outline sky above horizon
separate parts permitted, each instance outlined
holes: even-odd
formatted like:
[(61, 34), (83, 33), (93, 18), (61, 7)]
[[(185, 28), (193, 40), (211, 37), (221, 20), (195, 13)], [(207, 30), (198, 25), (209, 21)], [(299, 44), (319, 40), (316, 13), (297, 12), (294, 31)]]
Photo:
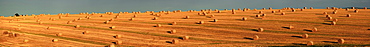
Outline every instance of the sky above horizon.
[(255, 9), (266, 8), (270, 7), (280, 9), (280, 8), (289, 7), (299, 8), (306, 7), (324, 8), (325, 7), (369, 7), (370, 1), (370, 0), (0, 0), (0, 16), (12, 16), (17, 12), (21, 14), (29, 14), (27, 15), (36, 14), (40, 14), (44, 13), (47, 14), (68, 13), (94, 12), (118, 12), (123, 11), (121, 12), (143, 11), (159, 11), (166, 10), (164, 11), (171, 10), (183, 10), (185, 11), (190, 10), (211, 9), (222, 9), (243, 8), (248, 8)]

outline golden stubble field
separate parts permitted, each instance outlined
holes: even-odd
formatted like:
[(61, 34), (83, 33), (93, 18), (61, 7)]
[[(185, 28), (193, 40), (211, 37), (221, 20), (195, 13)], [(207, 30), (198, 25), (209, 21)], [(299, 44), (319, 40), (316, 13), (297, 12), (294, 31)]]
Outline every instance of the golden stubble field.
[(183, 10), (154, 12), (150, 11), (146, 12), (120, 12), (112, 13), (114, 12), (98, 13), (85, 13), (75, 14), (61, 13), (57, 15), (49, 15), (45, 14), (15, 17), (0, 17), (0, 27), (1, 33), (0, 46), (75, 46), (79, 47), (88, 46), (119, 46), (117, 47), (126, 46), (179, 46), (183, 47), (204, 46), (308, 46), (370, 46), (370, 10), (364, 9), (340, 9), (336, 8), (322, 9), (284, 8), (282, 9), (260, 9), (262, 10), (246, 9), (220, 10), (207, 9), (199, 11), (185, 11)]

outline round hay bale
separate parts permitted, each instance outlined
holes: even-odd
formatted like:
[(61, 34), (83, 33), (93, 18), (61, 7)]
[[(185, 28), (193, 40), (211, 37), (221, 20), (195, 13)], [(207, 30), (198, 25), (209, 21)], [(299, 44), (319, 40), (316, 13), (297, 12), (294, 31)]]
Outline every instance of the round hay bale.
[(155, 27), (162, 27), (161, 24), (156, 24), (157, 26)]
[(354, 10), (355, 13), (358, 13), (359, 10), (355, 9), (357, 10)]
[(183, 36), (182, 39), (184, 40), (188, 40), (189, 38), (189, 36)]
[(55, 35), (57, 36), (62, 36), (62, 33), (58, 33), (58, 34)]
[(116, 35), (115, 38), (118, 38), (116, 39), (123, 37), (120, 35)]
[(73, 23), (72, 22), (72, 21), (68, 21), (67, 24)]
[(172, 22), (171, 26), (172, 25), (176, 25), (178, 23), (176, 22)]
[(115, 43), (118, 45), (122, 44), (123, 42), (119, 40), (118, 39)]
[(304, 34), (303, 33), (302, 38), (308, 38), (308, 34)]
[(351, 14), (347, 14), (346, 17), (351, 17)]
[(333, 19), (334, 22), (337, 22), (339, 20), (337, 19)]
[(265, 30), (262, 28), (258, 28), (258, 32), (263, 32)]
[(326, 17), (332, 17), (330, 15), (326, 15)]
[(204, 24), (204, 21), (199, 21), (199, 24)]
[(284, 11), (283, 13), (282, 11), (281, 15), (285, 15)]
[(323, 12), (323, 15), (327, 15), (327, 12)]
[(171, 34), (175, 34), (177, 31), (175, 30), (171, 30), (170, 32)]
[(103, 15), (99, 16), (101, 17), (105, 16)]
[(309, 43), (308, 41), (306, 45), (309, 46), (314, 45), (313, 41), (309, 41)]
[(276, 13), (276, 11), (271, 11), (272, 13)]
[(327, 17), (328, 20), (332, 20), (332, 17)]
[(134, 19), (135, 18), (130, 18), (129, 21), (133, 21)]
[(263, 12), (261, 11), (259, 11), (259, 14), (263, 14)]
[(172, 44), (176, 44), (180, 42), (179, 41), (174, 39), (172, 40)]
[(190, 17), (191, 16), (186, 16), (185, 19), (189, 19)]
[(158, 18), (156, 17), (154, 17), (153, 20), (158, 20)]
[(30, 41), (28, 39), (24, 39), (23, 41), (24, 43), (28, 43)]
[(88, 31), (83, 31), (83, 34), (88, 34), (90, 32)]
[(243, 17), (242, 20), (246, 21), (248, 19), (245, 17)]
[(73, 27), (78, 28), (81, 27), (79, 26), (81, 25), (77, 25)]
[(338, 39), (338, 43), (340, 44), (344, 44), (345, 40), (344, 42), (344, 39)]
[(214, 18), (213, 22), (217, 22), (219, 20), (215, 19)]
[(258, 34), (257, 36), (256, 34), (253, 38), (253, 40), (258, 40), (259, 38)]
[(336, 23), (337, 22), (333, 21), (332, 20), (331, 25), (336, 25)]
[(291, 25), (290, 24), (288, 28), (291, 29), (293, 29), (295, 27)]
[(107, 47), (116, 47), (115, 44), (111, 44)]
[(117, 28), (115, 26), (111, 26), (110, 29), (112, 29)]
[(56, 39), (53, 39), (52, 42), (58, 42), (60, 40)]

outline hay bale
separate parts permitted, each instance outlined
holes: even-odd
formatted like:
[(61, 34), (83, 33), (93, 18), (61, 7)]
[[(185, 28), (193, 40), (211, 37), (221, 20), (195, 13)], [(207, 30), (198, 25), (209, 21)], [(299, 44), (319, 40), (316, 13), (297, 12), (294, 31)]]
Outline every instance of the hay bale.
[(221, 13), (221, 11), (217, 11), (217, 13)]
[(199, 21), (199, 24), (204, 24), (204, 21)]
[(133, 21), (134, 19), (135, 18), (130, 18), (129, 21)]
[(278, 12), (284, 12), (282, 10), (278, 10)]
[(248, 19), (245, 17), (243, 17), (242, 20), (246, 21)]
[(43, 24), (43, 22), (39, 22), (39, 24)]
[(158, 20), (158, 18), (156, 17), (154, 17), (153, 20)]
[(326, 17), (332, 17), (330, 15), (326, 15)]
[(107, 47), (117, 47), (113, 44), (111, 44)]
[(331, 25), (336, 25), (336, 23), (337, 22), (333, 21), (332, 20)]
[(122, 44), (123, 42), (119, 40), (118, 39), (115, 43), (118, 45)]
[(58, 42), (60, 40), (56, 39), (53, 39), (52, 42)]
[(170, 32), (171, 34), (175, 34), (177, 31), (175, 30), (171, 30)]
[(351, 17), (351, 14), (347, 14), (346, 17)]
[(263, 14), (260, 16), (264, 17), (268, 15), (267, 14)]
[(99, 16), (101, 17), (105, 16), (103, 15)]
[(81, 27), (79, 26), (81, 25), (77, 25), (73, 27), (78, 28)]
[(110, 29), (112, 29), (117, 28), (115, 26), (111, 26)]
[(258, 34), (257, 36), (256, 34), (253, 38), (253, 40), (258, 40), (259, 38)]
[(39, 19), (37, 20), (36, 21), (36, 22), (40, 22), (42, 20)]
[(328, 20), (332, 20), (332, 17), (327, 17)]
[(176, 25), (178, 23), (176, 22), (172, 22), (171, 26), (172, 25)]
[(282, 11), (281, 15), (285, 15), (284, 11), (283, 13)]
[(182, 39), (184, 40), (188, 40), (189, 38), (189, 36), (183, 36)]
[(263, 12), (261, 11), (259, 11), (259, 14), (263, 14)]
[(339, 20), (337, 19), (333, 19), (334, 22), (337, 22)]
[(303, 33), (302, 38), (308, 38), (308, 34), (304, 34)]
[(116, 39), (123, 37), (120, 35), (116, 35), (115, 38), (118, 38)]
[(78, 18), (77, 20), (82, 20), (82, 18)]
[(257, 14), (255, 17), (260, 17), (262, 16)]
[(108, 21), (103, 22), (106, 24), (110, 23), (109, 19)]
[(3, 34), (9, 34), (13, 32), (10, 31), (7, 31), (3, 32)]
[(111, 19), (108, 21), (114, 21), (116, 19)]
[(137, 16), (138, 15), (134, 15), (133, 18), (136, 18)]
[(83, 31), (83, 34), (88, 34), (90, 32), (88, 31)]
[(344, 44), (345, 40), (344, 42), (344, 39), (338, 39), (338, 43), (340, 44)]
[(355, 13), (358, 13), (359, 10), (355, 9), (357, 10), (354, 10)]
[(72, 21), (68, 21), (67, 24), (73, 23), (72, 22)]
[(62, 36), (62, 33), (57, 33), (56, 36)]
[(156, 24), (156, 27), (162, 27), (161, 24)]
[(78, 20), (79, 19), (74, 19), (73, 22)]
[(327, 12), (324, 12), (323, 15), (327, 15)]
[(30, 41), (28, 39), (24, 39), (23, 41), (24, 43), (28, 43)]
[(276, 11), (271, 11), (271, 13), (276, 13)]
[(262, 28), (258, 28), (258, 32), (263, 32), (265, 30)]
[(185, 19), (189, 19), (190, 17), (191, 16), (186, 16)]
[(176, 44), (180, 42), (179, 41), (174, 39), (172, 40), (172, 44)]
[(336, 14), (337, 12), (338, 11), (333, 11), (332, 14)]
[(367, 8), (368, 7), (364, 7), (365, 11)]
[(313, 41), (309, 41), (309, 43), (308, 41), (306, 45), (309, 46), (314, 45)]
[(63, 16), (59, 16), (59, 19), (63, 18), (61, 17)]
[(288, 28), (291, 29), (293, 29), (295, 27), (291, 25), (290, 24)]
[(319, 30), (315, 27), (310, 31), (315, 32)]
[(215, 15), (211, 15), (210, 18), (216, 17), (215, 16)]
[(50, 27), (45, 28), (48, 29), (50, 29)]
[(217, 22), (219, 20), (215, 19), (214, 18), (213, 22)]

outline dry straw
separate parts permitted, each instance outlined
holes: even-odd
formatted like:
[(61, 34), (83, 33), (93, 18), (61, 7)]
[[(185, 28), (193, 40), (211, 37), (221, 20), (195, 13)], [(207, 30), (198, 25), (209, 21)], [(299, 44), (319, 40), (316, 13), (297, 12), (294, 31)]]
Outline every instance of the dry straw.
[(265, 30), (262, 28), (258, 28), (258, 32), (263, 32)]
[(177, 31), (175, 30), (171, 30), (170, 32), (171, 34), (175, 34)]
[(345, 40), (344, 42), (344, 39), (338, 39), (338, 43), (340, 44), (344, 44)]

